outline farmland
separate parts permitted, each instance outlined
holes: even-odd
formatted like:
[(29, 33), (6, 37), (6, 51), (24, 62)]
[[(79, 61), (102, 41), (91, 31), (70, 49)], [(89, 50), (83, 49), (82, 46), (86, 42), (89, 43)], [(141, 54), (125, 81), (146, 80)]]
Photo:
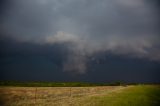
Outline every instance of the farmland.
[(0, 89), (0, 105), (3, 106), (159, 106), (160, 102), (160, 86), (158, 85), (131, 85), (127, 86), (102, 86), (82, 87), (17, 87), (1, 86)]

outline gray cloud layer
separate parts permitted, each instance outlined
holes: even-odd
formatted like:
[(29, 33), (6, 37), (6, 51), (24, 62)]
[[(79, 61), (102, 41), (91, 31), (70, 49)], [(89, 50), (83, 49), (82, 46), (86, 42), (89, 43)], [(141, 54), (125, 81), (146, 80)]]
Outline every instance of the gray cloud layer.
[(62, 43), (68, 43), (72, 45), (67, 46), (71, 52), (67, 59), (64, 63), (64, 70), (68, 71), (72, 71), (76, 70), (80, 73), (84, 73), (86, 68), (86, 60), (87, 56), (99, 52), (110, 52), (114, 54), (121, 55), (127, 55), (142, 58), (146, 58), (150, 60), (160, 60), (160, 49), (159, 24), (158, 7), (148, 0), (84, 0), (15, 0), (9, 2), (7, 6), (3, 10), (1, 21), (1, 32), (9, 36), (19, 40), (24, 41), (35, 42), (40, 44), (51, 43), (49, 44)]

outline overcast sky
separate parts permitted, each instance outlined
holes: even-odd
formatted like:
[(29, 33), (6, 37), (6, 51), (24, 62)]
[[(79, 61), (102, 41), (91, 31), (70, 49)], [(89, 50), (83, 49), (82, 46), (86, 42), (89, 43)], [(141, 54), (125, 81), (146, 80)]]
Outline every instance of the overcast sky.
[[(27, 61), (32, 61), (33, 65), (28, 65), (32, 71), (38, 66), (33, 64), (44, 64), (44, 69), (37, 72), (45, 73), (43, 70), (53, 70), (53, 72), (47, 72), (46, 76), (50, 73), (54, 73), (55, 68), (53, 69), (48, 67), (57, 67), (59, 75), (69, 73), (73, 76), (76, 75), (85, 76), (89, 73), (94, 62), (96, 62), (97, 70), (105, 70), (105, 75), (109, 69), (107, 65), (107, 61), (112, 60), (110, 67), (113, 70), (114, 65), (119, 66), (121, 62), (114, 64), (114, 62), (120, 61), (125, 64), (126, 60), (121, 59), (119, 60), (119, 57), (124, 58), (128, 61), (137, 60), (129, 66), (130, 68), (135, 67), (134, 71), (142, 69), (145, 74), (146, 67), (146, 63), (142, 62), (142, 66), (140, 61), (145, 61), (150, 63), (149, 68), (146, 72), (153, 72), (152, 78), (157, 73), (160, 68), (158, 66), (160, 62), (160, 29), (159, 10), (160, 4), (158, 0), (88, 0), (2, 0), (0, 7), (0, 27), (1, 49), (1, 62), (2, 76), (11, 76), (8, 74), (14, 73), (14, 71), (10, 72), (5, 71), (9, 65), (13, 66), (17, 70), (25, 70), (19, 67), (25, 66), (26, 68)], [(17, 66), (21, 61), (25, 62), (22, 66)], [(46, 57), (54, 63), (47, 62)], [(114, 58), (110, 59), (110, 57), (114, 57), (118, 57), (118, 60)], [(103, 59), (103, 66), (99, 65)], [(125, 67), (120, 67), (117, 71), (122, 69)], [(42, 54), (45, 58), (41, 59)], [(127, 74), (128, 68), (125, 68)], [(19, 71), (15, 71), (21, 75)], [(98, 71), (94, 73), (100, 74)]]

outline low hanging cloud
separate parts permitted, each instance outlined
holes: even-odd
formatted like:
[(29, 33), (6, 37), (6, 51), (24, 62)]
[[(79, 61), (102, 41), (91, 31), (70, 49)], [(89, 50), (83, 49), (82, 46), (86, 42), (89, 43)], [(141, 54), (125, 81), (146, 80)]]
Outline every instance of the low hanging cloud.
[(71, 52), (64, 61), (64, 71), (69, 71), (73, 72), (84, 73), (87, 68), (87, 57), (100, 52), (109, 52), (113, 54), (120, 55), (132, 56), (136, 58), (145, 58), (149, 60), (160, 61), (160, 48), (159, 25), (159, 5), (156, 5), (156, 2), (152, 2), (151, 0), (93, 0), (53, 0), (13, 0), (15, 1), (6, 2), (7, 6), (3, 8), (1, 22), (1, 33), (19, 40), (21, 41), (34, 42), (39, 44), (43, 44), (50, 43), (48, 44), (62, 43), (69, 44), (65, 46), (71, 51)]
[(123, 36), (117, 37), (119, 36), (112, 36), (105, 38), (105, 42), (103, 38), (103, 40), (96, 42), (96, 40), (86, 39), (81, 38), (75, 35), (64, 33), (66, 32), (59, 32), (55, 35), (46, 37), (46, 43), (54, 44), (57, 43), (61, 44), (62, 43), (69, 43), (68, 49), (71, 51), (70, 55), (67, 56), (67, 60), (64, 63), (64, 71), (78, 72), (78, 73), (82, 74), (86, 72), (87, 66), (87, 57), (90, 56), (94, 55), (95, 53), (102, 52), (109, 52), (113, 54), (120, 55), (124, 55), (137, 58), (145, 58), (149, 60), (158, 61), (160, 60), (160, 53), (159, 46), (154, 38), (154, 37), (147, 36), (144, 38), (143, 36), (126, 38), (126, 35), (125, 37)]

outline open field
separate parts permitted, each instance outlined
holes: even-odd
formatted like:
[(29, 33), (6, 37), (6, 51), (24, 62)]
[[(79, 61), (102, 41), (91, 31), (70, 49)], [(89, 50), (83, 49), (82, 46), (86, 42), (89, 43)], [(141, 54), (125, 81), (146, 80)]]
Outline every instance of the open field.
[(160, 106), (160, 86), (156, 85), (135, 85), (131, 86), (109, 86), (89, 87), (0, 87), (0, 106)]

